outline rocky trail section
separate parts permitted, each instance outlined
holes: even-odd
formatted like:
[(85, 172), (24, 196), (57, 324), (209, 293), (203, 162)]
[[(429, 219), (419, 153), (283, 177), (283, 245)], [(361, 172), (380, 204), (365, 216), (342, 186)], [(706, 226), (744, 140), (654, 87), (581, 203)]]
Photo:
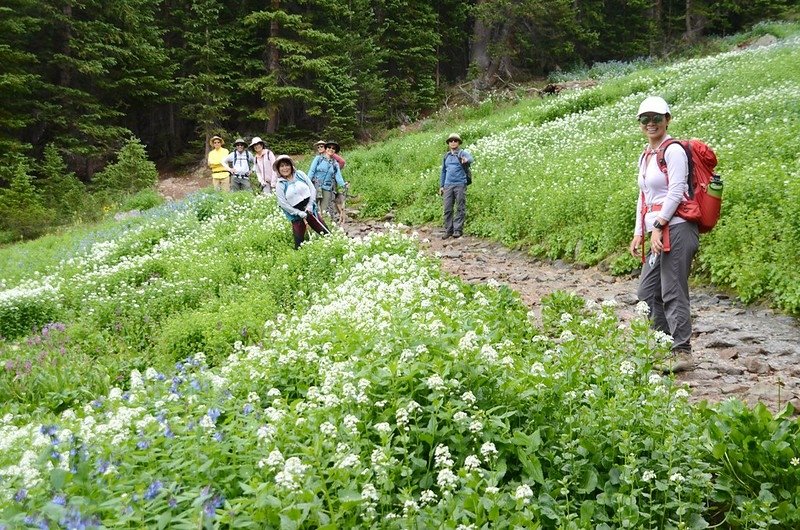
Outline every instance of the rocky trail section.
[[(800, 411), (800, 327), (795, 319), (765, 308), (745, 306), (726, 295), (695, 287), (691, 294), (694, 333), (693, 344), (697, 364), (694, 371), (678, 374), (677, 379), (692, 388), (692, 400), (718, 402), (734, 396), (752, 405), (760, 401), (776, 412), (789, 401)], [(457, 239), (441, 240), (441, 230), (429, 227), (405, 228), (408, 233), (416, 231), (424, 249), (440, 257), (443, 269), (470, 282), (484, 282), (492, 279), (505, 284), (519, 293), (523, 301), (537, 313), (541, 298), (557, 290), (569, 291), (594, 301), (614, 300), (618, 303), (617, 312), (625, 322), (634, 316), (638, 279), (632, 276), (614, 277), (596, 268), (588, 268), (557, 261), (552, 262), (539, 260), (519, 251), (511, 250), (493, 242), (467, 236)], [(343, 227), (352, 236), (385, 230), (382, 222), (350, 222)]]
[[(724, 294), (694, 287), (691, 294), (694, 333), (693, 344), (698, 365), (693, 371), (677, 375), (678, 379), (692, 388), (692, 400), (718, 402), (731, 397), (737, 397), (752, 405), (762, 402), (775, 412), (790, 401), (800, 411), (800, 327), (797, 320), (763, 307), (746, 306)], [(624, 321), (632, 319), (637, 301), (635, 294), (638, 281), (635, 277), (614, 277), (596, 268), (587, 268), (558, 261), (543, 261), (493, 242), (468, 236), (442, 241), (440, 229), (428, 227), (408, 227), (407, 232), (417, 231), (424, 249), (440, 257), (443, 269), (469, 282), (483, 282), (494, 279), (519, 292), (523, 301), (537, 313), (541, 298), (557, 290), (565, 290), (596, 301), (614, 300), (618, 303), (617, 312)], [(168, 200), (178, 200), (208, 184), (198, 173), (189, 177), (171, 177), (160, 180), (159, 189)], [(384, 222), (351, 222), (343, 226), (351, 237), (384, 230)]]

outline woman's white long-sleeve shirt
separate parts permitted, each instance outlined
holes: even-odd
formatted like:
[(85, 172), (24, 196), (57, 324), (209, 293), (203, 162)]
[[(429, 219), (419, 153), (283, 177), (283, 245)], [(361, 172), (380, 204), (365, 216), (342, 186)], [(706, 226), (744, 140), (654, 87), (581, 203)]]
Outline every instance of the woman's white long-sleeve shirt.
[[(681, 145), (674, 143), (665, 148), (664, 155), (667, 168), (667, 176), (662, 172), (657, 163), (657, 150), (653, 150), (647, 147), (644, 154), (640, 158), (638, 183), (640, 191), (637, 202), (635, 230), (634, 235), (640, 236), (652, 230), (655, 219), (661, 217), (674, 225), (685, 221), (674, 214), (679, 205), (688, 195), (688, 159), (685, 151)], [(644, 219), (644, 231), (642, 225), (642, 199), (644, 195), (644, 203), (649, 207)], [(651, 211), (650, 208), (655, 205), (661, 205), (660, 211)], [(672, 137), (668, 135), (662, 144)]]

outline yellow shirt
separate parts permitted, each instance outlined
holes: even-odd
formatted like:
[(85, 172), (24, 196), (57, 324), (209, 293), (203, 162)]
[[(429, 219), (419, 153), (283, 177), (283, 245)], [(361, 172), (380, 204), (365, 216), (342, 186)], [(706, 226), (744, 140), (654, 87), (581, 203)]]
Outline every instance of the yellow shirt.
[(222, 147), (216, 149), (212, 149), (208, 154), (208, 165), (212, 172), (212, 178), (224, 178), (229, 176), (229, 173), (223, 163), (224, 159), (229, 155), (229, 151)]

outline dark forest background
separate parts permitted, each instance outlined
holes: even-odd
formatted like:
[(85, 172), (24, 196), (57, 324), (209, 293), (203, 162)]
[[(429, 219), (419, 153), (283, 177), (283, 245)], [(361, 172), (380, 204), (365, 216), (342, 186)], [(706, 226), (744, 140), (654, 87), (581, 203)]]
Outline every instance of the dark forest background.
[(451, 86), (474, 98), (499, 85), (523, 82), (602, 61), (664, 56), (707, 35), (729, 35), (766, 18), (779, 18), (798, 7), (789, 0), (394, 0), (2, 0), (0, 20), (0, 242), (41, 234), (47, 226), (91, 219), (123, 196), (147, 187), (158, 177), (153, 161), (195, 166), (201, 161), (211, 135), (263, 136), (276, 152), (304, 152), (316, 138), (336, 139), (345, 146), (376, 137), (378, 132), (417, 120), (439, 108)]

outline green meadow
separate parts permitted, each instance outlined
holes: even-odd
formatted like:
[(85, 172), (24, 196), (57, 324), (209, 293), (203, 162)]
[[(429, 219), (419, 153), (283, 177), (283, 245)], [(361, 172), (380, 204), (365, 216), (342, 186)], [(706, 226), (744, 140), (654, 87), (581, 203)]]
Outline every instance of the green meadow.
[[(776, 414), (732, 400), (717, 404), (690, 404), (688, 390), (651, 368), (670, 350), (670, 337), (651, 331), (644, 307), (630, 324), (622, 322), (612, 301), (600, 303), (557, 291), (542, 300), (542, 322), (536, 322), (516, 293), (495, 281), (473, 286), (446, 274), (415, 240), (393, 229), (380, 236), (349, 238), (336, 228), (330, 237), (313, 237), (295, 252), (289, 225), (272, 197), (202, 192), (132, 217), (0, 249), (0, 528), (139, 528), (424, 529), (797, 528), (800, 524), (800, 427), (790, 406)], [(457, 129), (477, 158), (469, 201), (468, 231), (551, 258), (564, 257), (625, 271), (636, 265), (622, 256), (632, 232), (636, 197), (635, 162), (643, 143), (633, 116), (644, 94), (661, 93), (674, 105), (674, 135), (704, 137), (717, 151), (726, 185), (723, 220), (703, 241), (697, 276), (736, 290), (746, 300), (763, 298), (789, 311), (798, 311), (798, 155), (792, 144), (800, 132), (800, 40), (791, 37), (774, 45), (604, 76), (597, 87), (504, 107), (492, 103), (372, 147), (348, 153), (348, 171), (365, 216), (394, 211), (402, 222), (431, 223), (439, 220), (438, 170), (447, 133)]]

